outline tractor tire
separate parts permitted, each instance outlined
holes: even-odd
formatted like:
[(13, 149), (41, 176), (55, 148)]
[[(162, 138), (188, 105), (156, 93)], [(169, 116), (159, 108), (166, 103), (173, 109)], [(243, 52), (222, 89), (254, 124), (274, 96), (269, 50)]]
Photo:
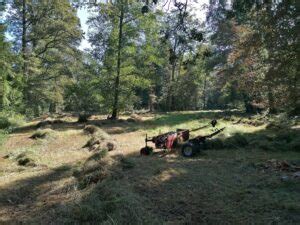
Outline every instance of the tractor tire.
[(181, 152), (184, 157), (193, 157), (198, 151), (198, 146), (190, 142), (186, 143), (182, 146)]
[(153, 148), (148, 146), (141, 148), (140, 153), (140, 155), (149, 155), (153, 153)]

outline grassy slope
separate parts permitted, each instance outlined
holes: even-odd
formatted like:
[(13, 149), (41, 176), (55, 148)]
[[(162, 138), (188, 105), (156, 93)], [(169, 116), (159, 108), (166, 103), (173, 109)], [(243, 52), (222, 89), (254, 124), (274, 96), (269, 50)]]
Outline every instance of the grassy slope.
[[(0, 151), (1, 155), (11, 154), (10, 159), (0, 159), (0, 222), (15, 223), (22, 220), (27, 223), (60, 224), (64, 223), (149, 224), (173, 223), (178, 224), (267, 224), (271, 223), (294, 224), (300, 219), (300, 185), (299, 180), (293, 179), (283, 182), (280, 178), (284, 175), (292, 176), (290, 172), (263, 169), (260, 165), (271, 159), (294, 161), (299, 165), (300, 153), (289, 149), (275, 151), (274, 146), (268, 151), (258, 148), (265, 138), (273, 138), (267, 145), (274, 143), (274, 131), (265, 130), (265, 125), (257, 127), (242, 124), (232, 125), (231, 121), (221, 119), (218, 127), (227, 126), (225, 132), (219, 136), (225, 144), (221, 150), (208, 150), (194, 158), (186, 159), (175, 153), (148, 157), (139, 157), (138, 152), (143, 143), (145, 133), (151, 135), (179, 128), (195, 128), (205, 124), (213, 118), (223, 118), (231, 115), (224, 112), (184, 112), (144, 117), (141, 123), (101, 123), (101, 118), (95, 117), (92, 122), (99, 125), (119, 142), (119, 150), (100, 160), (96, 161), (89, 158), (95, 154), (81, 148), (88, 138), (82, 134), (82, 125), (71, 122), (57, 126), (53, 135), (45, 140), (35, 141), (28, 138), (34, 131), (30, 129), (25, 129), (18, 133), (12, 134)], [(96, 184), (81, 186), (82, 180), (73, 175), (76, 170), (92, 163), (102, 165), (95, 170), (102, 176), (101, 181)], [(17, 166), (15, 159), (23, 151), (39, 165), (33, 168)], [(248, 142), (254, 141), (252, 145), (244, 146), (240, 142), (241, 138), (236, 139), (235, 132), (242, 133)], [(209, 128), (196, 134), (212, 132)], [(235, 114), (232, 118), (236, 120), (243, 115)]]

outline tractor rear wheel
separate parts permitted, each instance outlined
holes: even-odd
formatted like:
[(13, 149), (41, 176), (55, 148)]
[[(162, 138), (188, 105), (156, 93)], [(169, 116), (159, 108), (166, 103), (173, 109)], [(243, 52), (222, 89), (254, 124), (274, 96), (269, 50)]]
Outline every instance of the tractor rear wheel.
[(196, 145), (190, 142), (186, 143), (185, 143), (182, 147), (181, 151), (183, 156), (186, 157), (191, 157), (195, 155), (197, 153), (198, 149)]

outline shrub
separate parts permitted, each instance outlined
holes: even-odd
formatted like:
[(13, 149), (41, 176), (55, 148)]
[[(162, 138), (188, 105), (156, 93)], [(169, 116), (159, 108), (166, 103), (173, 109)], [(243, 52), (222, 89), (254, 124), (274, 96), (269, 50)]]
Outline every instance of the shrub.
[(23, 115), (16, 113), (14, 113), (10, 115), (9, 120), (11, 124), (12, 127), (16, 127), (21, 126), (25, 124), (25, 117)]
[(1, 131), (0, 129), (0, 148), (1, 146), (5, 141), (7, 137), (7, 133), (5, 131)]
[(16, 127), (24, 124), (24, 116), (21, 115), (16, 113), (10, 112), (0, 112), (0, 129), (8, 129)]
[(6, 129), (10, 127), (11, 125), (11, 124), (8, 119), (8, 118), (1, 116), (0, 119), (0, 129)]

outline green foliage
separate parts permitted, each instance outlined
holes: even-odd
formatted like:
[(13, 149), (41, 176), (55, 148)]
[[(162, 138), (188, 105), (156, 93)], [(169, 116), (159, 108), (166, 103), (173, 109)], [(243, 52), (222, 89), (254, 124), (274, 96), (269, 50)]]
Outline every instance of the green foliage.
[(7, 117), (5, 117), (1, 116), (0, 119), (0, 129), (5, 129), (9, 128), (11, 124), (10, 123)]
[[(261, 108), (269, 108), (271, 113), (273, 113), (279, 110), (287, 111), (297, 114), (299, 106), (297, 95), (298, 91), (297, 67), (300, 63), (297, 59), (297, 8), (294, 1), (292, 4), (286, 1), (266, 3), (268, 2), (255, 3), (246, 1), (231, 1), (233, 9), (228, 9), (226, 6), (230, 1), (211, 1), (208, 16), (208, 23), (212, 34), (211, 39), (216, 48), (211, 64), (212, 68), (218, 75), (214, 82), (218, 86), (216, 90), (220, 94), (213, 97), (212, 101), (216, 102), (229, 103), (231, 107), (237, 107), (236, 103), (243, 103), (247, 112), (257, 112), (257, 105)], [(214, 66), (218, 67), (217, 71)]]
[(13, 64), (17, 59), (16, 55), (11, 51), (11, 47), (10, 43), (5, 40), (6, 25), (0, 24), (0, 106), (1, 110), (7, 110), (12, 109), (16, 110), (19, 108), (20, 104), (21, 95), (19, 91), (20, 84), (17, 72), (13, 70)]
[(4, 130), (0, 130), (0, 147), (4, 144), (7, 138), (7, 132), (3, 131)]
[(91, 80), (86, 79), (88, 75), (83, 73), (77, 80), (70, 84), (66, 85), (64, 96), (64, 101), (65, 109), (69, 111), (92, 112), (105, 112), (109, 111), (104, 107), (104, 99), (100, 92), (97, 88), (97, 81), (93, 80), (93, 77), (91, 77)]
[[(8, 31), (13, 38), (13, 46), (15, 50), (19, 55), (20, 60), (10, 63), (15, 65), (13, 69), (18, 76), (13, 77), (16, 82), (20, 85), (18, 90), (22, 92), (22, 102), (18, 110), (24, 113), (28, 116), (36, 116), (47, 111), (54, 112), (62, 107), (64, 101), (63, 96), (65, 85), (70, 82), (70, 77), (75, 76), (74, 72), (78, 63), (77, 58), (80, 53), (76, 48), (81, 38), (82, 34), (79, 25), (79, 20), (76, 15), (76, 11), (67, 0), (46, 2), (42, 1), (30, 1), (12, 1), (10, 6), (12, 14), (9, 14), (7, 20), (11, 21), (12, 26), (8, 26)], [(25, 8), (23, 6), (24, 2)]]
[[(205, 36), (203, 26), (190, 11), (191, 6), (176, 2), (173, 8), (167, 12), (158, 8), (154, 10), (148, 5), (138, 1), (111, 1), (94, 4), (83, 2), (63, 0), (55, 0), (50, 2), (29, 0), (25, 1), (14, 0), (10, 2), (11, 12), (6, 18), (10, 23), (0, 25), (0, 106), (2, 110), (19, 112), (29, 117), (65, 110), (69, 111), (115, 113), (137, 109), (164, 110), (162, 111), (233, 108), (244, 109), (250, 113), (259, 113), (269, 108), (269, 112), (284, 111), (292, 115), (299, 114), (299, 80), (297, 74), (299, 64), (298, 49), (297, 16), (295, 2), (250, 3), (246, 1), (210, 1), (208, 10)], [(89, 41), (92, 47), (90, 51), (84, 53), (77, 48), (83, 36), (75, 4), (88, 6)], [(6, 31), (14, 38), (9, 41), (5, 39)], [(147, 13), (140, 13), (143, 7), (149, 7)]]
[(24, 116), (20, 114), (12, 112), (11, 112), (4, 111), (0, 112), (0, 129), (11, 129), (20, 126), (24, 124), (25, 120)]

